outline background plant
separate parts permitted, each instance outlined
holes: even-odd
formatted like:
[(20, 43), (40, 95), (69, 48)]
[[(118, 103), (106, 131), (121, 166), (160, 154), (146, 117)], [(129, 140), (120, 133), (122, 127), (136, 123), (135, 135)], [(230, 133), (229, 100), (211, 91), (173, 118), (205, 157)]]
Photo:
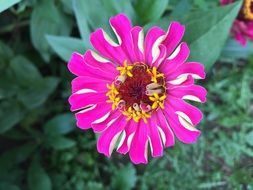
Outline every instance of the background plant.
[[(20, 190), (83, 189), (214, 189), (253, 189), (253, 164), (253, 129), (252, 78), (253, 72), (252, 43), (248, 43), (247, 47), (243, 48), (232, 41), (228, 41), (230, 27), (240, 8), (240, 2), (226, 7), (219, 7), (218, 1), (190, 0), (135, 0), (131, 1), (117, 0), (56, 0), (52, 1), (42, 0), (0, 0), (0, 111), (0, 190)], [(90, 131), (83, 132), (75, 126), (75, 121), (67, 103), (67, 99), (70, 93), (70, 82), (72, 77), (67, 70), (66, 63), (74, 50), (83, 53), (89, 46), (89, 34), (97, 28), (102, 27), (111, 34), (108, 24), (108, 18), (122, 11), (129, 16), (135, 24), (147, 27), (158, 25), (166, 30), (171, 20), (177, 20), (186, 25), (187, 29), (184, 40), (191, 46), (191, 59), (202, 62), (207, 68), (208, 76), (203, 85), (209, 90), (207, 103), (201, 107), (205, 114), (205, 119), (199, 127), (202, 131), (202, 136), (195, 145), (184, 145), (179, 142), (171, 149), (166, 149), (164, 157), (152, 160), (147, 166), (140, 165), (136, 166), (131, 164), (127, 157), (114, 154), (109, 160), (96, 152), (96, 136)]]

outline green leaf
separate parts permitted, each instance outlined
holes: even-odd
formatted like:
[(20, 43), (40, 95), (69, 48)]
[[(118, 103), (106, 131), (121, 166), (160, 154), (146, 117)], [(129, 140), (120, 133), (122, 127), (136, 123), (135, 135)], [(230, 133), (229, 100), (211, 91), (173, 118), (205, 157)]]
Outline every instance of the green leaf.
[(88, 20), (87, 13), (84, 11), (87, 9), (87, 5), (90, 5), (84, 0), (72, 0), (73, 7), (74, 11), (78, 26), (80, 34), (84, 42), (86, 47), (89, 47), (90, 45), (89, 39), (90, 31), (88, 24)]
[(170, 15), (170, 17), (174, 17), (179, 16), (183, 13), (182, 12), (185, 14), (190, 12), (188, 11), (190, 11), (192, 6), (189, 1), (190, 0), (183, 0), (179, 1), (172, 11)]
[(23, 109), (20, 106), (17, 101), (13, 100), (7, 100), (9, 101), (4, 101), (0, 103), (0, 134), (5, 132), (13, 127), (24, 117), (25, 113)]
[(59, 136), (47, 136), (46, 143), (47, 141), (47, 144), (56, 150), (61, 150), (73, 147), (74, 145), (75, 147), (76, 142), (73, 140), (65, 137)]
[(66, 134), (70, 132), (75, 129), (75, 119), (73, 115), (74, 114), (68, 113), (63, 113), (65, 114), (61, 114), (57, 115), (45, 123), (44, 127), (44, 132), (48, 135), (53, 135)]
[(156, 22), (151, 23), (145, 26), (145, 29), (154, 25), (160, 26), (164, 29), (167, 30), (170, 21), (175, 20), (180, 22), (185, 25), (186, 29), (185, 34), (183, 41), (186, 41), (190, 47), (191, 53), (189, 61), (202, 62), (206, 67), (207, 72), (219, 57), (223, 47), (227, 39), (233, 22), (239, 11), (241, 6), (241, 2), (237, 2), (223, 7), (216, 8), (206, 11), (199, 11), (191, 12), (188, 14), (175, 15), (174, 17), (165, 17)]
[(18, 3), (22, 0), (0, 0), (0, 13), (9, 8), (17, 3)]
[(37, 159), (34, 159), (31, 164), (28, 171), (28, 186), (30, 190), (51, 190), (52, 188), (51, 180), (50, 179), (48, 175)]
[(46, 37), (48, 42), (53, 49), (64, 61), (68, 61), (70, 58), (72, 53), (76, 51), (82, 54), (83, 54), (88, 47), (86, 45), (84, 41), (75, 38), (67, 37), (63, 37), (47, 35)]
[(138, 0), (136, 1), (135, 2), (134, 7), (140, 20), (141, 24), (144, 24), (149, 22), (158, 20), (162, 15), (165, 11), (168, 5), (169, 1), (170, 0)]
[(1, 41), (0, 42), (0, 61), (1, 64), (0, 67), (1, 70), (3, 66), (6, 65), (13, 56), (14, 54), (11, 48)]
[(251, 83), (251, 77), (252, 77), (251, 73), (246, 71), (243, 75), (242, 80), (241, 87), (240, 98), (238, 100), (238, 104), (247, 111), (250, 106), (251, 99), (252, 95), (250, 94), (252, 94), (250, 85)]
[(135, 186), (137, 179), (135, 168), (131, 164), (127, 164), (129, 165), (123, 167), (116, 171), (114, 177), (112, 179), (112, 186), (115, 188), (113, 189), (130, 190)]
[(40, 1), (35, 7), (32, 12), (30, 29), (31, 33), (31, 39), (34, 46), (39, 52), (43, 58), (44, 60), (48, 62), (50, 58), (50, 51), (51, 53), (49, 46), (45, 37), (46, 34), (59, 35), (67, 35), (70, 33), (72, 26), (71, 28), (71, 23), (68, 18), (58, 10), (58, 8), (54, 5), (54, 1)]
[(184, 40), (189, 43), (191, 51), (190, 61), (197, 61), (203, 63), (206, 67), (207, 72), (215, 62), (218, 59), (229, 34), (232, 24), (239, 11), (241, 6), (241, 2), (238, 2), (231, 5), (226, 6), (218, 8), (208, 11), (204, 11), (190, 15), (186, 23), (186, 34)]
[(246, 141), (249, 145), (253, 146), (253, 131), (249, 132), (246, 136)]
[[(20, 56), (16, 56), (15, 58), (11, 60), (10, 65), (10, 69), (11, 69), (16, 80), (16, 83), (20, 85), (25, 86), (36, 83), (39, 79), (39, 81), (42, 80), (42, 77), (37, 68), (28, 60), (24, 57)], [(30, 74), (27, 74), (28, 73)]]
[(31, 109), (33, 109), (40, 106), (41, 105), (46, 101), (48, 97), (56, 88), (59, 82), (59, 81), (57, 78), (53, 77), (47, 77), (42, 80), (38, 80), (35, 84), (23, 89), (20, 89), (20, 91), (18, 94), (18, 100), (20, 100), (26, 108)]

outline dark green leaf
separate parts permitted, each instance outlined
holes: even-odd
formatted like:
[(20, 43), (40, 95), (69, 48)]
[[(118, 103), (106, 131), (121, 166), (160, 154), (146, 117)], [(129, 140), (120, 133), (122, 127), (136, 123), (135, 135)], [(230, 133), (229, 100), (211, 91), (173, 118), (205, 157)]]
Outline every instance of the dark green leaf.
[(252, 131), (248, 133), (246, 137), (246, 141), (249, 145), (253, 146), (253, 131)]
[(73, 114), (69, 113), (67, 113), (63, 114), (57, 115), (51, 119), (47, 122), (45, 123), (44, 128), (44, 132), (48, 135), (53, 135), (66, 134), (75, 129), (75, 119)]
[(0, 13), (5, 10), (9, 8), (15, 4), (20, 2), (22, 0), (1, 0), (0, 3)]
[(21, 189), (17, 186), (13, 184), (6, 182), (1, 182), (0, 180), (0, 190), (19, 190)]
[(28, 144), (20, 145), (17, 147), (7, 151), (2, 154), (1, 153), (0, 160), (0, 168), (1, 172), (7, 171), (8, 170), (12, 167), (17, 166), (15, 165), (23, 162), (29, 158), (37, 146), (36, 144), (32, 143), (26, 143)]
[(51, 190), (52, 188), (51, 180), (50, 179), (48, 175), (44, 169), (41, 165), (38, 160), (33, 160), (33, 161), (30, 166), (28, 172), (28, 185), (30, 190)]
[(73, 140), (65, 137), (57, 136), (47, 136), (47, 144), (56, 150), (60, 150), (70, 148), (74, 146), (75, 146), (76, 142)]
[(42, 80), (42, 77), (37, 68), (28, 60), (24, 57), (20, 56), (16, 56), (15, 58), (11, 60), (10, 64), (10, 68), (13, 72), (13, 74), (16, 80), (16, 83), (21, 84), (19, 85), (25, 86), (36, 83), (38, 81)]
[(31, 36), (32, 42), (34, 46), (39, 52), (43, 58), (44, 60), (48, 62), (50, 57), (50, 49), (45, 37), (46, 34), (59, 35), (68, 35), (70, 32), (72, 27), (70, 22), (66, 17), (66, 16), (62, 14), (54, 4), (54, 1), (41, 1), (33, 10), (31, 18)]
[(59, 82), (60, 81), (56, 78), (52, 77), (47, 77), (42, 80), (36, 81), (36, 84), (35, 84), (23, 89), (20, 89), (20, 91), (18, 95), (18, 99), (23, 103), (24, 107), (25, 105), (28, 109), (32, 109), (37, 107), (43, 104), (47, 99), (50, 94), (54, 91), (57, 86)]
[(24, 112), (20, 106), (17, 101), (13, 100), (7, 100), (9, 101), (4, 101), (0, 103), (0, 134), (5, 132), (13, 127), (23, 118), (25, 113)]
[(47, 40), (50, 45), (53, 49), (64, 61), (68, 61), (70, 58), (72, 53), (76, 51), (82, 54), (83, 54), (88, 47), (85, 43), (84, 41), (74, 38), (68, 37), (64, 37), (47, 35)]
[(114, 177), (112, 179), (112, 185), (114, 188), (115, 189), (129, 190), (133, 188), (135, 185), (137, 178), (135, 169), (132, 164), (128, 164), (128, 165), (123, 167), (116, 171)]

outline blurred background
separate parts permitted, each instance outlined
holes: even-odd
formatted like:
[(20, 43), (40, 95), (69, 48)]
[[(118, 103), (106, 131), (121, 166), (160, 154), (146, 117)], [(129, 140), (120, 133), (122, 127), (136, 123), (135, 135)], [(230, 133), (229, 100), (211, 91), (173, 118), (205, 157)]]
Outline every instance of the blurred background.
[[(236, 3), (222, 8), (218, 0), (105, 0), (0, 0), (0, 182), (0, 190), (97, 190), (112, 189), (123, 190), (138, 189), (143, 190), (156, 189), (160, 190), (187, 189), (236, 189), (249, 190), (253, 189), (253, 84), (253, 47), (250, 41), (243, 47), (231, 38), (230, 29), (240, 10), (241, 2)], [(121, 12), (127, 14), (135, 25), (141, 25), (148, 29), (151, 25), (158, 25), (166, 30), (171, 20), (177, 20), (186, 25), (186, 34), (184, 39), (190, 46), (192, 52), (190, 59), (201, 62), (206, 66), (207, 78), (200, 83), (208, 89), (208, 99), (206, 103), (200, 106), (204, 113), (204, 119), (198, 127), (203, 132), (197, 143), (190, 145), (185, 145), (177, 140), (174, 148), (166, 149), (162, 158), (154, 158), (150, 160), (148, 165), (133, 165), (128, 157), (113, 153), (112, 158), (107, 158), (97, 152), (96, 147), (96, 136), (91, 130), (83, 131), (77, 128), (75, 124), (74, 114), (69, 111), (68, 97), (71, 92), (70, 83), (74, 76), (69, 73), (66, 66), (72, 52), (76, 51), (83, 53), (90, 47), (89, 40), (89, 34), (97, 28), (102, 27), (111, 34), (108, 22), (109, 17)]]

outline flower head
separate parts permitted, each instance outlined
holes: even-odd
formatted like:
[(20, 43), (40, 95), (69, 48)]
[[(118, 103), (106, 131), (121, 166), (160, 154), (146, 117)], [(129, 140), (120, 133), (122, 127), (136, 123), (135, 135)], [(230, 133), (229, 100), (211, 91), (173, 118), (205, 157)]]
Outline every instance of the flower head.
[(186, 62), (190, 52), (185, 42), (180, 43), (184, 33), (184, 26), (177, 22), (171, 22), (167, 33), (158, 27), (153, 27), (149, 30), (144, 39), (144, 33), (142, 28), (138, 26), (133, 26), (128, 18), (124, 14), (120, 14), (110, 19), (110, 24), (118, 39), (118, 43), (116, 43), (105, 33), (103, 29), (98, 29), (91, 35), (90, 40), (96, 52), (89, 50), (83, 55), (77, 53), (73, 53), (68, 65), (69, 70), (77, 76), (72, 82), (72, 94), (69, 99), (72, 111), (76, 111), (77, 126), (83, 129), (87, 129), (92, 128), (94, 132), (101, 133), (97, 143), (97, 150), (109, 157), (114, 149), (123, 154), (129, 153), (131, 161), (136, 164), (148, 162), (148, 147), (150, 147), (152, 157), (162, 156), (164, 147), (170, 147), (174, 145), (175, 141), (175, 136), (184, 143), (194, 143), (200, 135), (200, 131), (195, 126), (202, 120), (202, 114), (200, 110), (183, 100), (192, 100), (201, 102), (205, 102), (206, 98), (206, 90), (202, 87), (194, 84), (194, 79), (204, 79), (205, 75), (204, 68), (202, 64), (194, 62)]
[[(236, 19), (233, 24), (231, 31), (232, 34), (236, 41), (238, 41), (241, 45), (245, 46), (248, 39), (252, 41), (253, 41), (253, 0), (244, 0), (243, 3), (242, 7)], [(234, 2), (234, 0), (220, 0), (220, 1), (222, 5), (226, 5)]]

